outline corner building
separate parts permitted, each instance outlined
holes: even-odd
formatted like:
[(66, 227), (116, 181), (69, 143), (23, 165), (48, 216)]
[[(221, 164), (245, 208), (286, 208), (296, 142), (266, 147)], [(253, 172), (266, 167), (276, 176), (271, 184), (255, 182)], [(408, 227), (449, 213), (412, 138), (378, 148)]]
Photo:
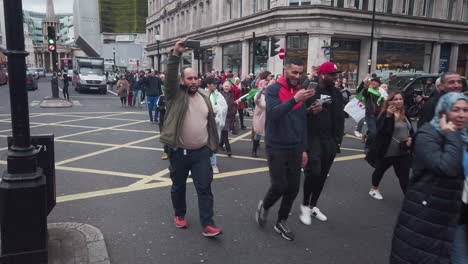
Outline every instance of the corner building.
[[(252, 36), (254, 32), (263, 47), (269, 49), (268, 39), (273, 36), (280, 39), (279, 43), (286, 53), (286, 57), (302, 57), (307, 64), (307, 72), (314, 65), (319, 65), (326, 61), (334, 61), (350, 80), (355, 83), (362, 79), (367, 73), (371, 44), (371, 32), (373, 0), (148, 0), (147, 33), (148, 46), (146, 46), (148, 65), (157, 69), (159, 56), (161, 71), (165, 69), (168, 54), (178, 38), (185, 37), (191, 39), (200, 40), (205, 52), (200, 71), (221, 70), (228, 67), (244, 76), (252, 71)], [(468, 0), (376, 0), (375, 26), (371, 70), (375, 72), (403, 71), (437, 73), (455, 70), (466, 77), (468, 73)], [(255, 71), (265, 68), (276, 74), (282, 73), (283, 61), (279, 57), (257, 56), (255, 60)], [(192, 52), (188, 52), (183, 59), (183, 67), (190, 67), (198, 68), (198, 61), (194, 60)]]

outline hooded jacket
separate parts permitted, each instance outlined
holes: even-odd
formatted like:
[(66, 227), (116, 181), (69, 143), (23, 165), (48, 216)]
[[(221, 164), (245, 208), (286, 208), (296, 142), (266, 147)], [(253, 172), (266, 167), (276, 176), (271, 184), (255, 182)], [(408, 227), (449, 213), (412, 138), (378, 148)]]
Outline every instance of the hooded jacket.
[(267, 89), (265, 94), (266, 106), (265, 137), (267, 147), (286, 149), (290, 149), (297, 148), (305, 151), (307, 143), (307, 112), (305, 104), (301, 102), (297, 103), (294, 98), (300, 87), (300, 85), (294, 87), (290, 87), (282, 75), (275, 84), (270, 85)]

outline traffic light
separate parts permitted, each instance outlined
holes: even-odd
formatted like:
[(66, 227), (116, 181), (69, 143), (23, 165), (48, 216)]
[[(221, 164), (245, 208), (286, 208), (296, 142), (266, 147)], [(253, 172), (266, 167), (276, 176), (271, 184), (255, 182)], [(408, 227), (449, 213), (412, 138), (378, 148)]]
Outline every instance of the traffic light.
[(275, 44), (280, 41), (280, 39), (275, 37), (271, 37), (270, 42), (270, 56), (273, 57), (277, 55), (278, 53), (279, 55), (279, 49), (277, 52), (277, 50), (280, 46), (279, 44)]
[(254, 50), (255, 56), (262, 56), (262, 46), (260, 41), (257, 41), (255, 44)]
[(56, 52), (56, 35), (55, 28), (51, 26), (48, 26), (47, 29), (48, 34), (47, 37), (48, 50), (52, 52)]
[(194, 54), (194, 59), (197, 60), (204, 60), (204, 49), (200, 48), (196, 49), (193, 50)]

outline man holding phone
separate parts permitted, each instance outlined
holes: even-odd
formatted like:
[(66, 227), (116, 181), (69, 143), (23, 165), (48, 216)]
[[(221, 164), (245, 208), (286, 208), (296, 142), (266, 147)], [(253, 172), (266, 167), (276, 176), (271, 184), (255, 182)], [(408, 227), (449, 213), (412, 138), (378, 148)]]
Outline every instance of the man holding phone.
[(160, 137), (160, 141), (169, 147), (170, 175), (172, 182), (171, 194), (172, 202), (175, 213), (175, 224), (177, 228), (187, 228), (187, 222), (185, 218), (186, 210), (186, 181), (190, 170), (198, 196), (199, 214), (203, 230), (202, 234), (207, 237), (213, 237), (221, 233), (221, 229), (215, 227), (213, 219), (213, 195), (211, 189), (211, 183), (213, 179), (213, 172), (210, 160), (211, 155), (217, 151), (219, 140), (214, 113), (208, 92), (199, 88), (197, 72), (192, 68), (185, 68), (180, 78), (178, 72), (181, 54), (189, 49), (185, 44), (188, 39), (184, 38), (177, 42), (168, 60), (165, 85), (166, 115), (163, 130)]
[[(309, 114), (307, 119), (308, 139), (308, 155), (309, 159), (307, 165), (304, 170), (305, 174), (303, 203), (300, 207), (301, 210), (300, 221), (306, 225), (311, 225), (311, 215), (321, 221), (326, 221), (327, 217), (323, 214), (317, 206), (317, 203), (322, 191), (329, 172), (337, 153), (339, 153), (341, 144), (344, 134), (344, 122), (343, 97), (340, 91), (334, 87), (337, 77), (340, 72), (335, 64), (330, 62), (324, 62), (318, 69), (318, 78), (319, 83), (314, 96), (306, 102)], [(315, 87), (312, 81), (309, 90)]]
[(307, 110), (304, 102), (316, 93), (313, 89), (308, 90), (300, 89), (301, 85), (300, 80), (304, 72), (304, 62), (299, 58), (292, 57), (288, 59), (285, 66), (284, 75), (280, 76), (276, 83), (268, 87), (265, 94), (266, 104), (265, 138), (271, 185), (263, 200), (259, 202), (256, 213), (256, 220), (260, 227), (264, 227), (267, 220), (268, 211), (281, 197), (282, 200), (274, 230), (284, 238), (290, 241), (294, 240), (294, 234), (289, 228), (286, 222), (295, 199), (299, 191), (301, 169), (307, 162), (307, 153), (305, 148), (307, 145)]

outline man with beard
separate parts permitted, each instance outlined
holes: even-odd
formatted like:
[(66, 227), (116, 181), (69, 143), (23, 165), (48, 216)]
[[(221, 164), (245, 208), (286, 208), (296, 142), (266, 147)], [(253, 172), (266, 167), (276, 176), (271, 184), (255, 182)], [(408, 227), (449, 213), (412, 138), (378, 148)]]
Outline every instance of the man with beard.
[(285, 66), (284, 75), (279, 78), (276, 83), (269, 86), (266, 92), (266, 113), (265, 132), (266, 148), (271, 182), (271, 186), (266, 194), (264, 199), (259, 202), (256, 213), (256, 220), (261, 228), (266, 224), (268, 211), (281, 197), (282, 199), (281, 204), (274, 230), (284, 238), (290, 241), (294, 240), (294, 234), (289, 228), (286, 222), (290, 212), (291, 208), (299, 190), (301, 169), (307, 162), (307, 154), (305, 148), (307, 144), (307, 110), (304, 102), (313, 96), (315, 92), (313, 89), (307, 90), (300, 90), (300, 80), (304, 70), (304, 64), (301, 59), (292, 57), (288, 60)]
[(421, 115), (419, 119), (417, 124), (418, 128), (424, 124), (432, 120), (433, 116), (434, 118), (435, 109), (439, 100), (445, 93), (452, 92), (456, 92), (460, 93), (463, 92), (463, 80), (459, 74), (451, 72), (447, 72), (442, 75), (436, 84), (436, 90), (432, 93), (430, 98), (424, 105), (421, 111)]
[(329, 172), (335, 158), (336, 154), (340, 152), (340, 147), (344, 134), (344, 122), (343, 97), (340, 91), (334, 87), (337, 79), (337, 74), (341, 72), (334, 63), (329, 62), (325, 62), (318, 69), (319, 81), (315, 96), (306, 102), (309, 114), (307, 122), (308, 132), (308, 163), (305, 169), (304, 194), (303, 202), (300, 208), (301, 210), (300, 221), (306, 225), (311, 225), (311, 215), (321, 221), (326, 221), (327, 217), (317, 208), (317, 202), (322, 191)]
[(211, 189), (211, 183), (213, 179), (213, 173), (210, 158), (213, 153), (217, 151), (219, 141), (214, 112), (207, 92), (199, 88), (197, 72), (192, 68), (186, 68), (183, 72), (180, 79), (178, 73), (180, 58), (183, 52), (188, 49), (183, 45), (187, 39), (185, 38), (178, 41), (168, 61), (165, 85), (166, 115), (163, 130), (160, 137), (160, 141), (169, 147), (170, 175), (172, 182), (171, 194), (172, 202), (175, 213), (175, 225), (179, 228), (187, 228), (187, 222), (185, 218), (186, 210), (186, 181), (190, 170), (198, 196), (199, 214), (204, 236), (211, 237), (221, 234), (221, 229), (215, 227), (213, 219), (213, 195)]

